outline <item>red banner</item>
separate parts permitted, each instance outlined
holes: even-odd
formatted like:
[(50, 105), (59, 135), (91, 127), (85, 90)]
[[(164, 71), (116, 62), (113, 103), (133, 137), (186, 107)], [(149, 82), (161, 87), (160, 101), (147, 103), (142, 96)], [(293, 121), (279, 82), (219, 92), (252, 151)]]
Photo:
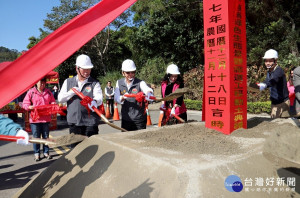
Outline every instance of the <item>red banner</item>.
[(222, 132), (225, 134), (229, 134), (233, 131), (239, 128), (247, 128), (247, 86), (246, 43), (245, 8), (245, 4), (244, 0), (203, 0), (204, 24), (204, 34), (205, 56), (205, 94), (204, 98), (205, 104), (205, 126)]
[(79, 15), (59, 28), (41, 41), (9, 65), (0, 68), (0, 77), (1, 81), (0, 86), (0, 108), (7, 104), (12, 100), (27, 90), (48, 73), (64, 61), (97, 34), (135, 2), (137, 0), (102, 0), (102, 1)]

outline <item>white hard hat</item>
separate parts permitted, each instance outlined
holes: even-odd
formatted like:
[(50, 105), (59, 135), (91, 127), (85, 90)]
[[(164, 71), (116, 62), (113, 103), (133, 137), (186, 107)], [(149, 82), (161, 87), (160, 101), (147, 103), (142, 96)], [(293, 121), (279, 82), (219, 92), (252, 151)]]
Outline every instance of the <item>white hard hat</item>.
[(178, 66), (174, 64), (172, 64), (168, 66), (167, 69), (167, 74), (175, 74), (179, 75), (180, 74)]
[(266, 51), (264, 56), (263, 59), (270, 59), (275, 58), (273, 59), (278, 59), (278, 52), (277, 51), (273, 49), (270, 49)]
[(93, 65), (92, 65), (90, 57), (86, 55), (82, 54), (83, 55), (79, 55), (76, 60), (76, 66), (77, 66), (84, 69), (89, 69), (93, 68)]
[(124, 62), (123, 60), (122, 67), (122, 71), (128, 72), (132, 71), (136, 71), (136, 67), (134, 62), (132, 60), (128, 59), (127, 58)]

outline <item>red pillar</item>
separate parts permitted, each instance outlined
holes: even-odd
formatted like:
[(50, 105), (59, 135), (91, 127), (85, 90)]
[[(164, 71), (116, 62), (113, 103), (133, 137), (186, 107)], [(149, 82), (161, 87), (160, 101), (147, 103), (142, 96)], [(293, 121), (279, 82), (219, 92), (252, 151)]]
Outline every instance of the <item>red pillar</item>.
[(225, 134), (229, 134), (239, 128), (247, 128), (247, 75), (246, 36), (245, 13), (245, 0), (203, 0), (204, 26), (205, 65), (205, 81), (204, 86), (205, 94), (205, 126), (219, 131)]

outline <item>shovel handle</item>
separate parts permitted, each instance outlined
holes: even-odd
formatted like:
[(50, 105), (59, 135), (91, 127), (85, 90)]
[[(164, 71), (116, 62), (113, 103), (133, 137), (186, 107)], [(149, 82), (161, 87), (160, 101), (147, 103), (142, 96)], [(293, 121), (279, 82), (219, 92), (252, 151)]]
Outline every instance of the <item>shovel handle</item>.
[[(135, 98), (139, 95), (135, 94), (124, 94), (125, 97), (134, 98)], [(151, 101), (152, 100), (156, 100), (157, 98), (154, 96), (150, 96)], [(144, 95), (144, 97), (145, 97), (145, 96)]]
[(136, 94), (124, 94), (125, 97), (134, 98), (138, 97), (137, 96)]
[(150, 96), (150, 99), (154, 100), (158, 99), (154, 96)]
[[(99, 110), (95, 107), (93, 107), (94, 112), (98, 114), (103, 120), (104, 118), (104, 121), (108, 122), (108, 121), (104, 115), (99, 111), (101, 110)], [(72, 89), (75, 93), (76, 94), (82, 99), (85, 97), (83, 93), (82, 92), (78, 92), (76, 89), (72, 88)]]
[(8, 141), (15, 142), (19, 139), (25, 139), (25, 137), (20, 136), (16, 136), (4, 135), (0, 135), (0, 140), (4, 141)]
[[(106, 117), (102, 114), (100, 110), (95, 107), (92, 107), (95, 113), (101, 117), (102, 120), (103, 118), (103, 121), (114, 128), (118, 129), (122, 131), (128, 131), (115, 125), (110, 123)], [(78, 92), (76, 89), (72, 88), (73, 91), (82, 99), (85, 97), (83, 93), (82, 92)]]
[[(14, 136), (4, 135), (0, 135), (0, 140), (5, 141), (15, 142), (20, 139), (25, 139), (25, 137), (21, 136)], [(30, 143), (42, 144), (51, 145), (56, 143), (50, 140), (36, 138), (32, 138), (30, 139), (29, 140)]]
[(84, 94), (78, 91), (74, 88), (71, 89), (75, 92), (76, 96), (77, 94), (82, 100), (84, 98)]
[[(75, 93), (77, 95), (82, 99), (85, 97), (83, 93), (77, 91), (76, 89), (72, 88), (72, 89)], [(102, 119), (103, 115), (100, 111), (101, 110), (99, 110), (95, 107), (93, 107), (93, 109)], [(105, 119), (107, 120), (106, 117)]]
[[(179, 122), (184, 123), (185, 123), (185, 120), (184, 120), (177, 115), (176, 114), (172, 114), (172, 116), (174, 116)], [(165, 112), (166, 113), (171, 113), (167, 111), (169, 110), (166, 109), (160, 108), (160, 110)]]
[(185, 123), (185, 121), (177, 115), (176, 114), (172, 114), (172, 116), (174, 116), (179, 122), (184, 123)]

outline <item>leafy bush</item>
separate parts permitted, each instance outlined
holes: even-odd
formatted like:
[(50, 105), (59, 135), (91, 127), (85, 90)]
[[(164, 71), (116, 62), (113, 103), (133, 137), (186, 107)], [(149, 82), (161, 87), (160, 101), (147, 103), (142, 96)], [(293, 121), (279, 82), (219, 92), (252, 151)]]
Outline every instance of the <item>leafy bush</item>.
[(104, 89), (106, 86), (108, 81), (111, 81), (113, 87), (115, 87), (117, 80), (121, 79), (123, 77), (121, 73), (121, 71), (116, 71), (112, 72), (109, 72), (104, 76), (99, 77), (98, 79), (100, 83), (101, 87), (104, 93)]
[(300, 57), (298, 56), (296, 56), (290, 53), (286, 58), (287, 59), (285, 59), (281, 61), (283, 65), (284, 65), (288, 66), (288, 70), (292, 68), (293, 66), (298, 67), (296, 66), (300, 66)]
[(184, 77), (183, 75), (185, 87), (189, 88), (189, 89), (193, 90), (193, 91), (185, 95), (186, 98), (194, 100), (202, 100), (203, 90), (203, 83), (204, 73), (204, 69), (203, 65), (199, 65), (199, 66), (187, 72), (185, 72)]
[[(264, 113), (268, 113), (268, 115), (271, 111), (271, 102), (269, 101), (267, 102), (248, 102), (247, 105), (247, 112), (250, 113), (255, 114)], [(187, 109), (192, 110), (196, 110), (201, 111), (202, 109), (202, 101), (197, 100), (185, 99), (184, 101), (187, 108)]]
[(187, 109), (192, 110), (197, 110), (201, 111), (202, 109), (202, 101), (197, 100), (185, 99), (184, 101), (187, 108)]
[(247, 112), (250, 113), (256, 114), (263, 113), (270, 113), (271, 111), (271, 102), (269, 101), (267, 102), (248, 102), (247, 105)]

